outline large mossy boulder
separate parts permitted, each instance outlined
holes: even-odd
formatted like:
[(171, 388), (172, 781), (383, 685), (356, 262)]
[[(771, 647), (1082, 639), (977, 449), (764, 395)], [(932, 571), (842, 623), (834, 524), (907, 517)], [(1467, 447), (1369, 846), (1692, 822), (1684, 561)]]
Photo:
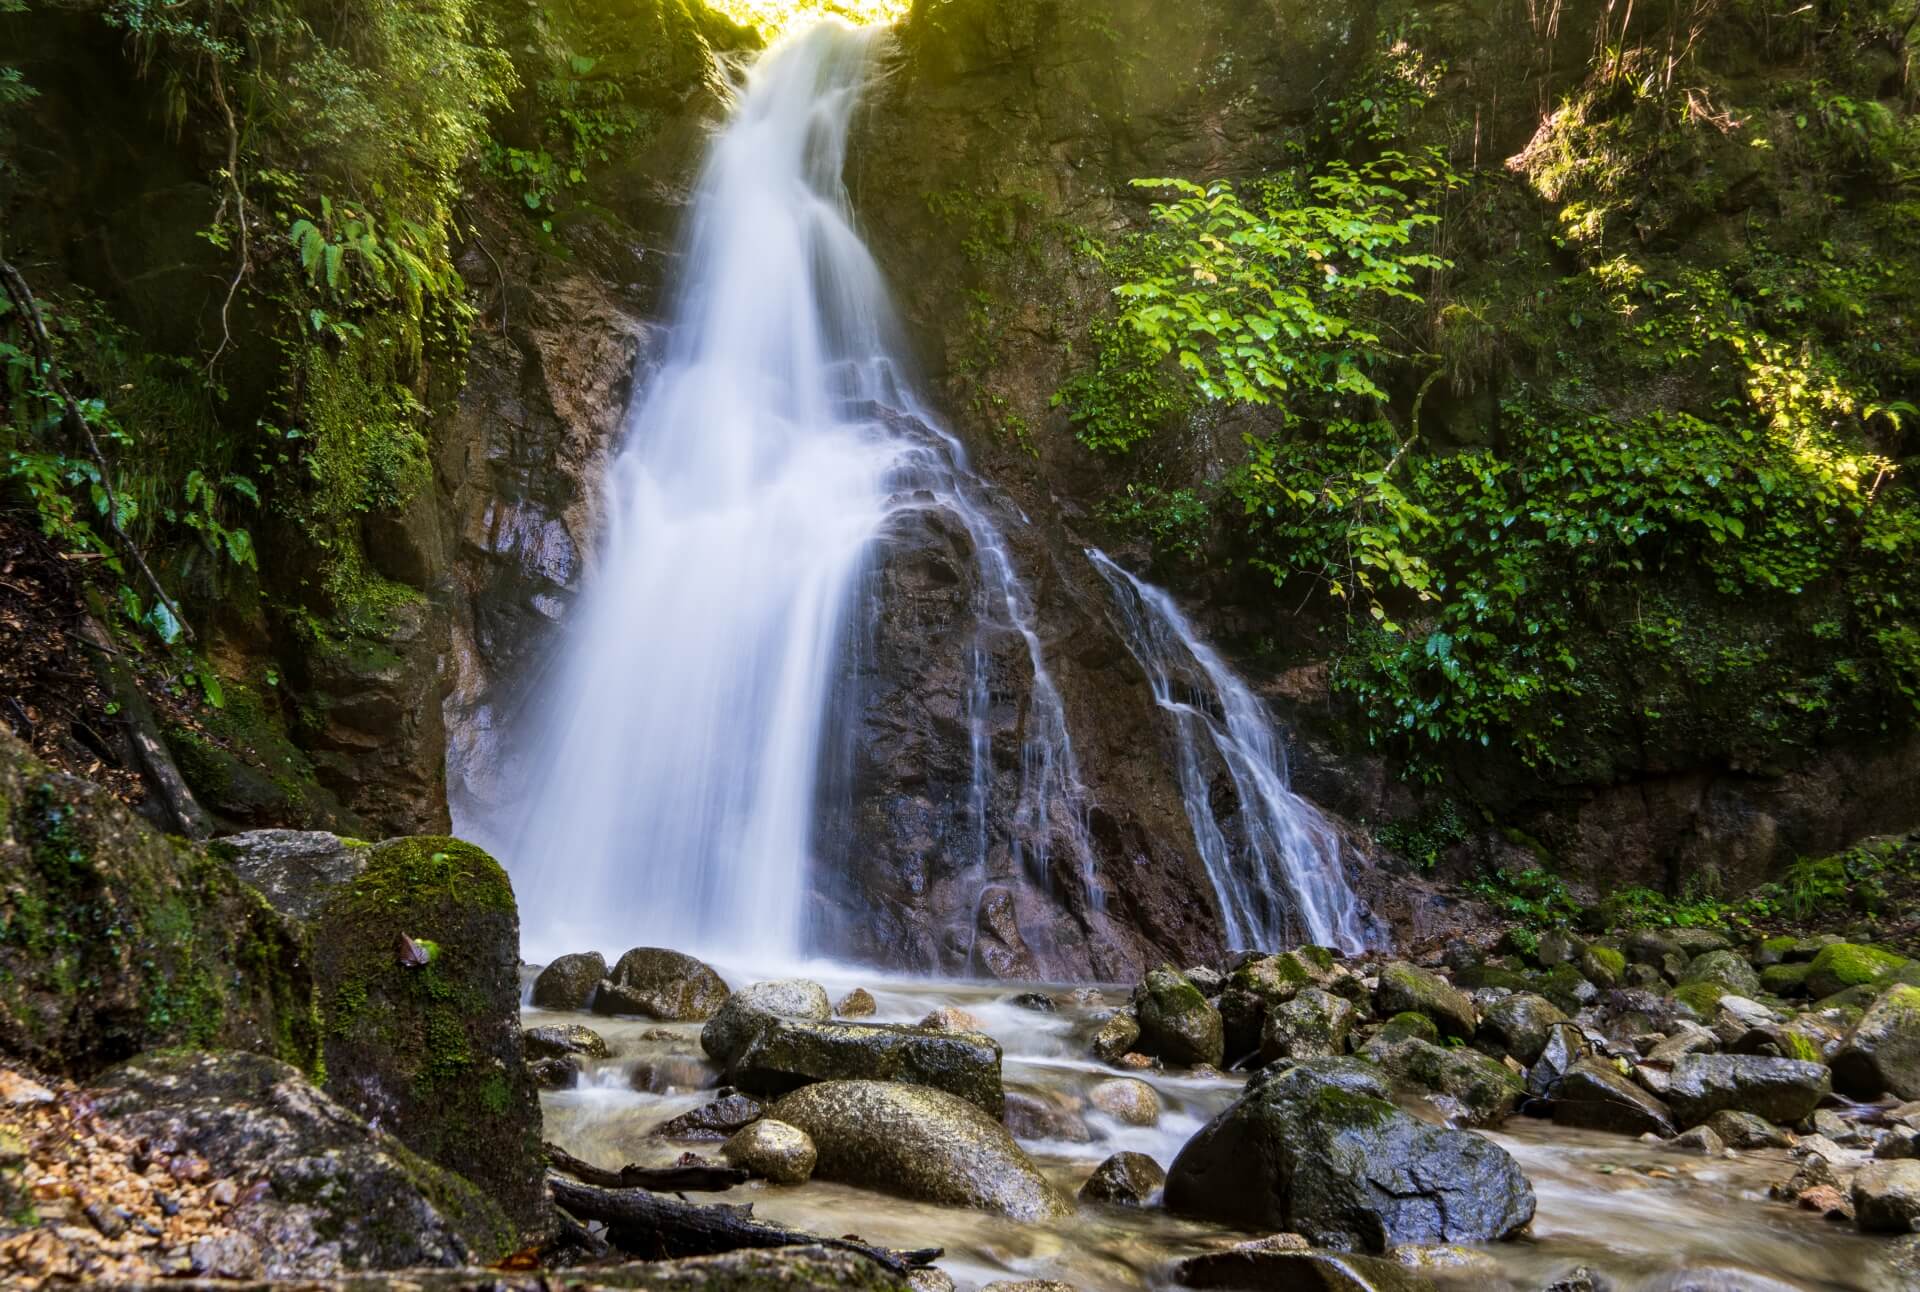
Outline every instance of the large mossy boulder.
[(322, 1012), (327, 1088), (357, 1113), (388, 1129), (423, 1157), (466, 1176), (499, 1202), (513, 1222), (531, 1233), (544, 1228), (550, 1213), (542, 1180), (541, 1121), (536, 1088), (526, 1065), (519, 1019), (517, 907), (506, 873), (485, 851), (452, 838), (428, 836), (391, 840), (372, 849), (359, 876), (331, 896), (310, 926), (315, 981)]
[(494, 1202), (467, 1180), (433, 1165), (327, 1096), (292, 1066), (255, 1054), (171, 1051), (143, 1055), (101, 1074), (92, 1095), (105, 1127), (134, 1141), (163, 1146), (176, 1157), (203, 1159), (214, 1176), (245, 1185), (223, 1220), (256, 1243), (267, 1278), (300, 1281), (362, 1271), (477, 1265), (495, 1261), (514, 1249), (519, 1231)]
[(1143, 1048), (1180, 1067), (1207, 1064), (1217, 1067), (1223, 1062), (1224, 1030), (1221, 1014), (1192, 982), (1168, 965), (1150, 971), (1136, 997), (1136, 1009)]
[(1398, 1080), (1441, 1097), (1461, 1123), (1477, 1126), (1495, 1126), (1511, 1114), (1526, 1091), (1524, 1078), (1499, 1061), (1471, 1048), (1439, 1046), (1419, 1039), (1406, 1039), (1383, 1051), (1378, 1062)]
[(986, 1034), (937, 1032), (905, 1025), (805, 1020), (768, 1014), (726, 1065), (727, 1080), (738, 1088), (760, 1095), (780, 1095), (812, 1082), (854, 1080), (898, 1082), (942, 1091), (971, 1102), (995, 1118), (1003, 1116), (1005, 1103), (1000, 1046)]
[(927, 1087), (875, 1081), (829, 1081), (808, 1086), (782, 1098), (768, 1110), (768, 1116), (805, 1132), (817, 1149), (814, 1176), (918, 1200), (988, 1211), (1020, 1220), (1052, 1220), (1071, 1210), (1001, 1124), (970, 1101)]
[(11, 735), (0, 729), (0, 1049), (48, 1071), (85, 1076), (146, 1050), (166, 1046), (226, 1047), (268, 1054), (310, 1071), (317, 1065), (318, 1043), (309, 976), (297, 935), (257, 892), (222, 862), (193, 845), (161, 834), (98, 785), (48, 769)]
[(1436, 975), (1405, 962), (1393, 962), (1381, 967), (1375, 997), (1375, 1005), (1378, 1015), (1387, 1016), (1409, 1011), (1423, 1014), (1432, 1019), (1444, 1037), (1465, 1041), (1473, 1039), (1477, 1024), (1476, 1010), (1467, 995)]
[(1297, 1059), (1336, 1057), (1345, 1054), (1356, 1015), (1353, 1003), (1318, 988), (1310, 987), (1304, 989), (1292, 999), (1274, 1007), (1268, 1012), (1262, 1032), (1260, 1056), (1266, 1062), (1281, 1058)]
[(1567, 1022), (1569, 1017), (1555, 1004), (1539, 994), (1515, 993), (1493, 1002), (1487, 1007), (1479, 1021), (1475, 1042), (1477, 1048), (1496, 1057), (1510, 1055), (1522, 1065), (1530, 1065), (1537, 1060), (1544, 1049), (1554, 1026)]
[(718, 973), (699, 959), (666, 948), (640, 947), (624, 953), (595, 995), (592, 1008), (601, 1013), (639, 1015), (665, 1021), (699, 1021), (711, 1018), (730, 996), (729, 988)]
[(1530, 1185), (1506, 1151), (1478, 1134), (1426, 1125), (1393, 1106), (1381, 1073), (1358, 1060), (1314, 1060), (1294, 1065), (1276, 1065), (1256, 1074), (1241, 1097), (1200, 1131), (1180, 1152), (1169, 1173), (1165, 1205), (1176, 1211), (1253, 1229), (1298, 1232), (1317, 1245), (1377, 1252), (1404, 1243), (1486, 1242), (1512, 1236), (1530, 1223), (1536, 1205)]
[(1761, 993), (1760, 976), (1745, 957), (1733, 951), (1721, 949), (1709, 951), (1694, 958), (1681, 976), (1681, 985), (1712, 984), (1731, 994), (1751, 998)]
[(1833, 1083), (1842, 1093), (1858, 1099), (1873, 1099), (1889, 1093), (1903, 1100), (1920, 1100), (1920, 988), (1901, 984), (1885, 991), (1851, 1030), (1832, 1062)]
[(1806, 992), (1817, 999), (1828, 997), (1854, 987), (1872, 987), (1892, 977), (1907, 961), (1903, 957), (1876, 947), (1850, 943), (1836, 943), (1825, 946), (1814, 956), (1805, 980)]
[(1698, 1125), (1724, 1109), (1753, 1114), (1775, 1123), (1792, 1124), (1811, 1114), (1831, 1089), (1829, 1070), (1820, 1063), (1778, 1057), (1697, 1053), (1683, 1056), (1673, 1063), (1666, 1099), (1681, 1127)]

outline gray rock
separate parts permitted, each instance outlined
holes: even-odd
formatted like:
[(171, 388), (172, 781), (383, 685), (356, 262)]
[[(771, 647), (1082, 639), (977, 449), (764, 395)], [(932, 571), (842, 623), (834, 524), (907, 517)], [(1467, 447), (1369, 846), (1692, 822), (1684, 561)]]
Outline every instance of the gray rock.
[(105, 1127), (130, 1139), (169, 1144), (172, 1152), (203, 1157), (216, 1177), (261, 1183), (264, 1188), (246, 1190), (221, 1219), (254, 1242), (261, 1273), (273, 1279), (303, 1280), (358, 1271), (486, 1263), (509, 1252), (516, 1236), (514, 1227), (493, 1203), (465, 1179), (434, 1167), (327, 1096), (290, 1065), (241, 1051), (212, 1054), (171, 1051), (140, 1056), (99, 1076), (94, 1094)]
[(1727, 1109), (1715, 1113), (1703, 1124), (1717, 1135), (1730, 1147), (1735, 1149), (1786, 1148), (1792, 1141), (1787, 1133), (1764, 1118), (1748, 1113)]
[(1392, 962), (1381, 969), (1375, 995), (1375, 1008), (1380, 1015), (1389, 1016), (1407, 1011), (1424, 1014), (1434, 1022), (1443, 1036), (1471, 1041), (1475, 1033), (1477, 1022), (1473, 1005), (1466, 995), (1436, 975), (1404, 962)]
[(1855, 1173), (1851, 1192), (1857, 1224), (1865, 1232), (1888, 1233), (1920, 1233), (1920, 1160), (1872, 1161)]
[(1695, 1054), (1682, 1057), (1673, 1064), (1668, 1101), (1679, 1124), (1690, 1127), (1725, 1109), (1752, 1113), (1778, 1123), (1793, 1123), (1809, 1115), (1830, 1090), (1829, 1070), (1820, 1064), (1796, 1060), (1756, 1056)]
[(650, 1134), (661, 1138), (704, 1141), (725, 1140), (743, 1127), (762, 1117), (766, 1110), (762, 1101), (738, 1092), (731, 1092), (707, 1104), (678, 1115), (655, 1127)]
[(1000, 1046), (985, 1034), (932, 1032), (907, 1026), (833, 1020), (817, 1022), (768, 1016), (727, 1068), (730, 1083), (754, 1094), (777, 1095), (814, 1081), (857, 1080), (901, 1082), (945, 1091), (972, 1102), (997, 1119), (1004, 1109)]
[(1727, 1144), (1712, 1130), (1703, 1123), (1667, 1140), (1667, 1147), (1677, 1150), (1700, 1153), (1709, 1156), (1718, 1156), (1726, 1152)]
[(1530, 1066), (1538, 1059), (1554, 1026), (1569, 1021), (1567, 1015), (1557, 1006), (1543, 997), (1530, 993), (1515, 993), (1494, 1002), (1482, 1012), (1475, 1038), (1476, 1047), (1496, 1056), (1510, 1055), (1523, 1065)]
[(772, 1118), (763, 1118), (742, 1128), (723, 1144), (721, 1154), (730, 1163), (777, 1184), (800, 1184), (811, 1178), (816, 1162), (816, 1149), (811, 1139), (796, 1127)]
[(1003, 1121), (1017, 1139), (1087, 1143), (1092, 1141), (1092, 1131), (1076, 1108), (1062, 1097), (1047, 1093), (1037, 1094), (1009, 1089), (1006, 1093)]
[(1191, 982), (1167, 965), (1150, 972), (1135, 999), (1143, 1049), (1182, 1067), (1205, 1063), (1217, 1067), (1223, 1062), (1224, 1030), (1221, 1014)]
[(535, 1082), (541, 1089), (570, 1089), (576, 1086), (582, 1071), (582, 1066), (577, 1058), (570, 1056), (541, 1058), (530, 1060), (529, 1067)]
[(1263, 1061), (1270, 1062), (1282, 1058), (1300, 1059), (1336, 1057), (1346, 1053), (1348, 1040), (1356, 1015), (1355, 1007), (1348, 1001), (1318, 987), (1305, 987), (1289, 1001), (1269, 1008), (1263, 1028), (1260, 1055)]
[(1092, 1037), (1090, 1048), (1095, 1057), (1106, 1063), (1112, 1063), (1133, 1049), (1140, 1039), (1141, 1030), (1138, 1022), (1130, 1012), (1118, 1011), (1102, 1021)]
[(1089, 1102), (1096, 1108), (1119, 1121), (1133, 1126), (1152, 1126), (1158, 1122), (1161, 1110), (1161, 1101), (1151, 1086), (1135, 1078), (1114, 1078), (1097, 1083), (1089, 1093)]
[(364, 867), (370, 849), (364, 845), (350, 845), (339, 836), (323, 831), (264, 829), (225, 836), (209, 844), (209, 851), (225, 860), (235, 872), (260, 892), (275, 910), (302, 923), (314, 919), (336, 888), (353, 881)]
[(1856, 1098), (1869, 1099), (1890, 1093), (1903, 1100), (1920, 1099), (1920, 988), (1897, 984), (1881, 994), (1848, 1034), (1832, 1061), (1834, 1083), (1842, 1092)]
[(546, 966), (535, 979), (531, 1000), (536, 1007), (557, 1010), (584, 1011), (590, 1007), (599, 982), (608, 975), (606, 961), (597, 951), (562, 955)]
[(558, 1058), (573, 1056), (601, 1059), (610, 1057), (609, 1046), (600, 1034), (581, 1024), (540, 1026), (524, 1029), (523, 1044), (528, 1058), (534, 1060)]
[(829, 1019), (833, 1012), (825, 988), (804, 978), (754, 983), (729, 996), (701, 1030), (701, 1045), (708, 1055), (722, 1065), (732, 1062), (747, 1046), (765, 1023), (774, 1018), (790, 1018), (817, 1022)]
[(871, 1017), (877, 1010), (877, 1003), (869, 991), (863, 988), (855, 988), (842, 997), (835, 1007), (835, 1016), (851, 1019)]
[(1761, 990), (1759, 976), (1744, 956), (1730, 950), (1718, 949), (1703, 953), (1690, 962), (1681, 976), (1681, 984), (1710, 983), (1721, 987), (1730, 993), (1745, 998), (1757, 995)]
[(928, 1087), (872, 1081), (826, 1081), (804, 1087), (774, 1103), (768, 1114), (805, 1132), (817, 1146), (816, 1174), (823, 1178), (930, 1202), (985, 1210), (1022, 1220), (1048, 1220), (1071, 1211), (999, 1122), (965, 1099)]
[(692, 957), (669, 949), (647, 947), (631, 949), (619, 959), (608, 979), (615, 991), (610, 994), (604, 985), (597, 991), (593, 1006), (596, 1011), (638, 1014), (664, 1021), (696, 1021), (711, 1018), (729, 996), (728, 986), (712, 968)]
[(1165, 1184), (1166, 1174), (1150, 1156), (1136, 1152), (1121, 1152), (1111, 1156), (1099, 1164), (1078, 1193), (1081, 1200), (1121, 1205), (1146, 1206)]
[(1052, 1014), (1058, 1012), (1058, 1002), (1052, 997), (1040, 992), (1024, 992), (1009, 998), (1008, 1003), (1012, 1006), (1033, 1012)]
[(1669, 1064), (1686, 1055), (1698, 1053), (1711, 1053), (1719, 1048), (1720, 1040), (1712, 1030), (1693, 1023), (1683, 1022), (1678, 1025), (1678, 1029), (1654, 1045), (1644, 1056), (1651, 1062)]
[(1556, 1124), (1634, 1135), (1652, 1134), (1666, 1140), (1674, 1134), (1675, 1126), (1668, 1107), (1608, 1065), (1596, 1059), (1583, 1059), (1573, 1064), (1552, 1091), (1552, 1116)]
[(1255, 1075), (1242, 1096), (1198, 1133), (1182, 1150), (1169, 1173), (1165, 1203), (1170, 1209), (1250, 1228), (1299, 1232), (1318, 1244), (1380, 1251), (1399, 1243), (1481, 1242), (1510, 1236), (1526, 1226), (1535, 1211), (1532, 1189), (1510, 1156), (1497, 1145), (1472, 1133), (1424, 1125), (1393, 1106), (1382, 1078), (1370, 1065), (1356, 1060), (1313, 1060), (1268, 1068)]
[(1254, 1243), (1189, 1258), (1175, 1266), (1174, 1277), (1181, 1286), (1199, 1289), (1231, 1289), (1252, 1292), (1433, 1292), (1434, 1284), (1423, 1274), (1382, 1257), (1330, 1251), (1264, 1248)]
[(1527, 1092), (1537, 1098), (1551, 1098), (1561, 1080), (1588, 1051), (1587, 1044), (1579, 1029), (1570, 1024), (1559, 1024), (1552, 1028), (1540, 1056), (1527, 1073)]

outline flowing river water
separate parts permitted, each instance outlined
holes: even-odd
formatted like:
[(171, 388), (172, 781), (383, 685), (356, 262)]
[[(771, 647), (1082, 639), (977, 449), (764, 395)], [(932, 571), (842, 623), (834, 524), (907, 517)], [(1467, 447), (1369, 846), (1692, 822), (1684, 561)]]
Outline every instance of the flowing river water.
[[(1785, 1151), (1759, 1150), (1720, 1159), (1517, 1116), (1489, 1135), (1515, 1156), (1537, 1192), (1538, 1212), (1527, 1237), (1477, 1249), (1486, 1259), (1453, 1271), (1430, 1271), (1439, 1286), (1536, 1292), (1580, 1264), (1608, 1277), (1619, 1292), (1655, 1287), (1669, 1271), (1720, 1266), (1776, 1281), (1686, 1284), (1742, 1292), (1774, 1286), (1806, 1292), (1886, 1292), (1904, 1285), (1888, 1260), (1887, 1243), (1768, 1197), (1768, 1186), (1793, 1174)], [(1054, 1183), (1071, 1196), (1099, 1162), (1116, 1151), (1142, 1151), (1167, 1168), (1188, 1138), (1236, 1097), (1241, 1078), (1119, 1072), (1090, 1058), (1086, 1045), (1095, 1015), (1125, 1001), (1125, 992), (1074, 986), (1046, 987), (1059, 1012), (1044, 1014), (1010, 1003), (1021, 986), (886, 980), (843, 967), (814, 964), (803, 970), (835, 996), (863, 985), (877, 1000), (877, 1021), (914, 1023), (936, 1008), (955, 1005), (973, 1015), (1003, 1047), (1006, 1086), (1079, 1114), (1090, 1138), (1020, 1141)], [(712, 1200), (753, 1203), (757, 1215), (794, 1226), (909, 1248), (940, 1246), (947, 1251), (939, 1264), (963, 1289), (998, 1279), (1059, 1279), (1086, 1291), (1174, 1286), (1167, 1269), (1175, 1259), (1257, 1236), (1177, 1217), (1159, 1209), (1084, 1204), (1063, 1222), (1038, 1224), (914, 1202), (823, 1181), (784, 1187), (754, 1182)], [(577, 1088), (543, 1094), (547, 1138), (599, 1165), (667, 1164), (688, 1148), (711, 1154), (717, 1145), (672, 1142), (649, 1134), (660, 1122), (712, 1099), (718, 1076), (700, 1051), (700, 1026), (527, 1010), (527, 1026), (578, 1021), (602, 1033), (613, 1057), (588, 1064)], [(1125, 1125), (1087, 1103), (1094, 1085), (1125, 1074), (1150, 1083), (1162, 1104), (1155, 1126)], [(755, 979), (751, 967), (715, 966), (736, 986)], [(1408, 1111), (1438, 1120), (1432, 1107), (1413, 1102)]]

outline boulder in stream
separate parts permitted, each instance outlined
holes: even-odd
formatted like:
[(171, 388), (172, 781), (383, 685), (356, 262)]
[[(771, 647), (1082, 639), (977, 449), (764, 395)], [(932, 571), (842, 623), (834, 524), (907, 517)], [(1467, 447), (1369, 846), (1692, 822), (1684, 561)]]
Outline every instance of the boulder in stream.
[(1224, 1034), (1221, 1014), (1191, 982), (1168, 965), (1149, 972), (1135, 999), (1141, 1040), (1147, 1051), (1173, 1064), (1190, 1067), (1200, 1063), (1217, 1067), (1223, 1062)]
[(1863, 1231), (1891, 1233), (1920, 1233), (1920, 1160), (1872, 1161), (1857, 1172), (1852, 1183), (1852, 1198), (1857, 1223)]
[(1751, 1113), (1777, 1123), (1794, 1123), (1811, 1114), (1830, 1090), (1829, 1070), (1822, 1064), (1800, 1060), (1747, 1055), (1693, 1054), (1680, 1057), (1673, 1065), (1667, 1100), (1680, 1126), (1692, 1127), (1724, 1109)]
[(627, 951), (597, 990), (592, 1004), (596, 1012), (612, 1014), (635, 1014), (666, 1021), (696, 1021), (711, 1018), (730, 995), (726, 982), (709, 966), (691, 956), (668, 949), (645, 947)]
[(806, 1021), (824, 1021), (833, 1015), (824, 987), (809, 980), (790, 979), (754, 983), (732, 994), (704, 1026), (700, 1038), (703, 1049), (719, 1064), (728, 1064), (742, 1051), (767, 1021), (776, 1018), (791, 1018)]
[(1254, 1242), (1180, 1261), (1173, 1273), (1180, 1286), (1198, 1289), (1230, 1289), (1244, 1292), (1433, 1292), (1435, 1284), (1423, 1274), (1383, 1257), (1313, 1249), (1297, 1250)]
[(1398, 1243), (1482, 1242), (1509, 1237), (1528, 1225), (1536, 1207), (1531, 1187), (1505, 1149), (1473, 1133), (1425, 1125), (1395, 1107), (1378, 1070), (1358, 1060), (1313, 1060), (1294, 1065), (1278, 1065), (1256, 1074), (1241, 1097), (1200, 1131), (1182, 1150), (1169, 1173), (1165, 1202), (1173, 1210), (1246, 1227), (1297, 1231), (1318, 1244), (1379, 1252)]
[(1849, 1033), (1839, 1051), (1833, 1056), (1833, 1082), (1844, 1093), (1855, 1098), (1870, 1099), (1889, 1093), (1906, 1100), (1920, 1099), (1920, 987), (1896, 985), (1881, 994)]
[(999, 1122), (965, 1099), (928, 1087), (891, 1082), (835, 1080), (811, 1084), (776, 1101), (768, 1115), (807, 1133), (818, 1151), (815, 1172), (819, 1177), (934, 1203), (985, 1210), (1021, 1220), (1050, 1220), (1071, 1210)]
[(730, 1163), (777, 1184), (801, 1184), (811, 1177), (816, 1163), (816, 1149), (810, 1138), (798, 1128), (772, 1118), (763, 1118), (740, 1129), (723, 1144), (721, 1154)]
[(1119, 1152), (1102, 1161), (1082, 1186), (1079, 1194), (1080, 1200), (1132, 1206), (1146, 1206), (1164, 1185), (1166, 1176), (1164, 1171), (1153, 1158), (1138, 1152)]
[(1476, 1045), (1485, 1052), (1495, 1056), (1510, 1055), (1522, 1065), (1531, 1066), (1546, 1047), (1552, 1027), (1569, 1021), (1567, 1015), (1554, 1003), (1539, 995), (1530, 993), (1515, 993), (1493, 1001), (1484, 1011), (1477, 1026)]
[(1445, 1047), (1410, 1038), (1384, 1051), (1378, 1062), (1398, 1079), (1441, 1096), (1441, 1102), (1450, 1104), (1456, 1120), (1474, 1126), (1495, 1126), (1512, 1113), (1525, 1089), (1524, 1079), (1506, 1065), (1478, 1051), (1459, 1047)]
[(590, 1007), (598, 984), (608, 974), (605, 959), (597, 952), (563, 954), (544, 967), (534, 981), (530, 1003), (539, 1008), (582, 1012)]
[(745, 1091), (775, 1096), (816, 1081), (855, 1080), (899, 1082), (941, 1090), (970, 1101), (997, 1119), (1004, 1110), (1000, 1046), (985, 1034), (932, 1032), (904, 1025), (805, 1020), (767, 1016), (727, 1066), (728, 1080)]
[(1573, 1063), (1551, 1090), (1552, 1116), (1557, 1124), (1631, 1135), (1653, 1134), (1663, 1139), (1672, 1138), (1675, 1128), (1669, 1108), (1604, 1061), (1586, 1057)]
[(1119, 1077), (1102, 1081), (1093, 1087), (1088, 1097), (1094, 1107), (1121, 1122), (1135, 1126), (1151, 1126), (1159, 1122), (1161, 1103), (1158, 1094), (1146, 1083), (1134, 1078)]

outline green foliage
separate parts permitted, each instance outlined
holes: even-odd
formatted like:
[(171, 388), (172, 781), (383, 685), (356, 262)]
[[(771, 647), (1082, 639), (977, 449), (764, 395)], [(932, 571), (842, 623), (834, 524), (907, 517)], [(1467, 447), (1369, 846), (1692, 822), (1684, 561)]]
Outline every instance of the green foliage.
[(1496, 868), (1483, 874), (1466, 887), (1469, 893), (1490, 906), (1503, 917), (1531, 927), (1558, 927), (1572, 923), (1582, 911), (1562, 879), (1544, 868), (1533, 866), (1522, 869)]
[(1089, 330), (1088, 341), (1095, 357), (1091, 366), (1075, 373), (1051, 398), (1052, 406), (1065, 408), (1081, 442), (1091, 449), (1112, 454), (1124, 454), (1188, 409), (1190, 401), (1185, 389), (1159, 360), (1163, 357), (1146, 334), (1122, 322), (1096, 321)]
[(1411, 820), (1393, 822), (1378, 831), (1375, 836), (1381, 844), (1397, 853), (1418, 869), (1431, 870), (1437, 865), (1449, 848), (1467, 838), (1470, 827), (1466, 815), (1455, 801), (1447, 799)]
[(1149, 541), (1157, 555), (1197, 563), (1204, 554), (1213, 517), (1208, 502), (1192, 489), (1165, 490), (1153, 485), (1128, 484), (1121, 495), (1102, 504), (1100, 515), (1105, 522), (1126, 533)]

